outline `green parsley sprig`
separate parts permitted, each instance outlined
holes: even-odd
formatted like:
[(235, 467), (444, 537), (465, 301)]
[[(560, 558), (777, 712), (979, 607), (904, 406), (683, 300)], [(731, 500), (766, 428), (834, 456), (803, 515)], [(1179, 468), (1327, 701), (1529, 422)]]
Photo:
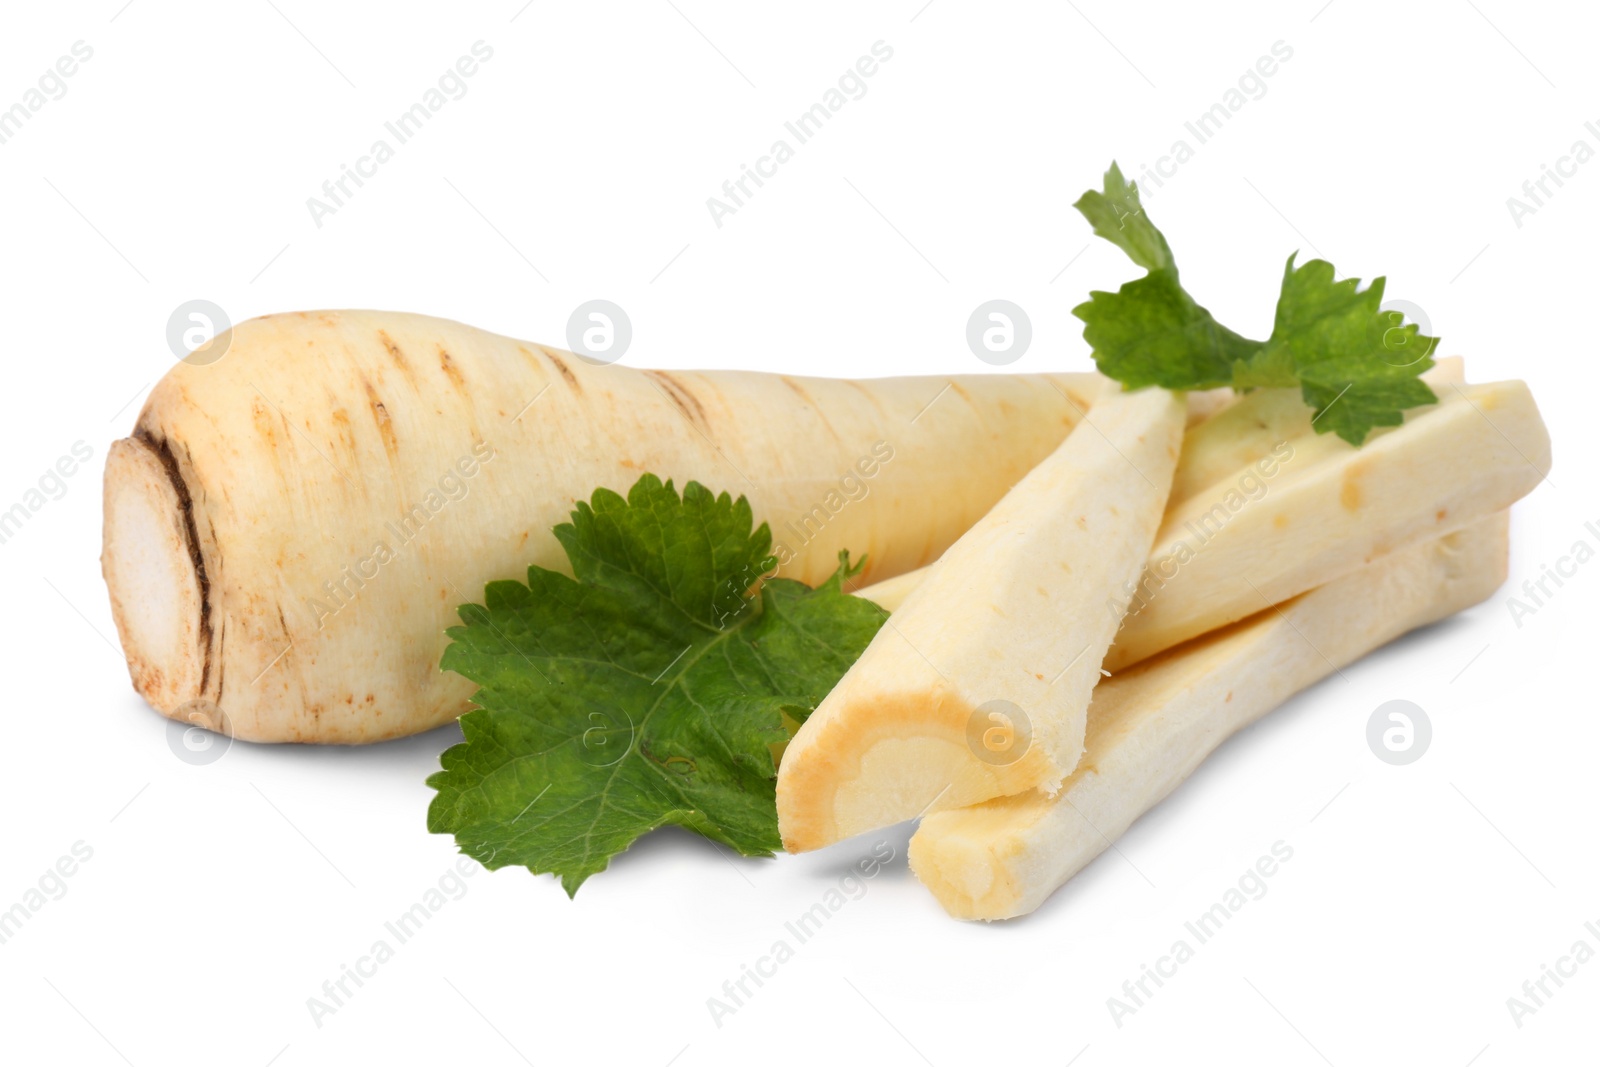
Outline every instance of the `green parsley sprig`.
[(465, 740), (446, 751), (428, 784), (437, 791), (427, 815), (430, 832), (453, 834), (461, 850), (491, 869), (516, 865), (559, 875), (569, 895), (640, 836), (666, 824), (680, 825), (751, 856), (769, 856), (779, 847), (772, 746), (787, 740), (784, 717), (802, 723), (869, 643), (887, 615), (877, 604), (844, 593), (842, 582), (855, 571), (841, 553), (839, 569), (816, 589), (789, 579), (761, 578), (775, 567), (768, 525), (754, 529), (750, 504), (689, 481), (680, 497), (672, 484), (646, 474), (623, 496), (601, 488), (554, 531), (570, 559), (574, 577), (530, 566), (527, 583), (500, 580), (486, 586), (484, 604), (463, 605), (441, 665), (479, 684), (474, 709), (460, 720)]
[(1096, 291), (1072, 313), (1084, 321), (1084, 334), (1101, 372), (1131, 388), (1156, 385), (1171, 389), (1298, 387), (1306, 403), (1316, 411), (1313, 425), (1318, 433), (1334, 432), (1353, 445), (1360, 446), (1373, 428), (1401, 424), (1405, 410), (1437, 402), (1433, 391), (1417, 377), (1432, 366), (1438, 338), (1421, 335), (1418, 325), (1404, 322), (1398, 312), (1381, 310), (1386, 279), (1376, 278), (1364, 289), (1356, 278), (1336, 279), (1333, 265), (1317, 258), (1296, 266), (1293, 254), (1286, 263), (1271, 336), (1265, 342), (1249, 339), (1223, 326), (1183, 289), (1169, 244), (1140, 204), (1138, 192), (1114, 163), (1105, 175), (1103, 191), (1087, 190), (1075, 204), (1099, 236), (1117, 246), (1148, 273), (1113, 292)]

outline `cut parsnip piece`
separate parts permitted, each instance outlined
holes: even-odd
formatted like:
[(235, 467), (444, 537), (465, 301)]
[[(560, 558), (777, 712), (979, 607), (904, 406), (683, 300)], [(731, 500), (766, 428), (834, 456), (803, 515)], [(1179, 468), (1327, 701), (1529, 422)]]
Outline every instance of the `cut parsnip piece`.
[(1231, 387), (1225, 386), (1208, 390), (1187, 392), (1186, 396), (1187, 406), (1187, 427), (1193, 427), (1209, 419), (1225, 408), (1231, 406), (1238, 401), (1238, 396)]
[[(1334, 434), (1316, 435), (1311, 424), (1313, 414), (1297, 391), (1263, 389), (1228, 404), (1217, 404), (1216, 391), (1189, 394), (1189, 421), (1168, 502), (1168, 512), (1205, 492), (1214, 501), (1236, 487), (1250, 466), (1269, 458), (1281, 442), (1292, 441), (1295, 470), (1303, 470), (1312, 464), (1353, 449)], [(894, 612), (927, 576), (935, 563), (858, 589), (856, 593)], [(1451, 395), (1451, 386), (1465, 383), (1462, 357), (1445, 357), (1421, 377), (1441, 395)], [(1418, 408), (1409, 413), (1413, 417), (1427, 408)], [(1209, 412), (1197, 420), (1196, 411)]]
[(1135, 820), (1169, 794), (1227, 737), (1272, 710), (1293, 694), (1400, 635), (1484, 600), (1505, 580), (1508, 518), (1502, 513), (1381, 560), (1281, 606), (1178, 649), (1099, 686), (1094, 693), (1083, 763), (1053, 799), (1037, 791), (934, 814), (924, 820), (909, 846), (911, 868), (952, 916), (965, 919), (1002, 919), (1029, 913), (1123, 834)]
[(1125, 623), (1103, 665), (1112, 672), (1344, 575), (1365, 562), (1503, 510), (1534, 488), (1548, 473), (1551, 457), (1549, 436), (1526, 383), (1515, 381), (1446, 389), (1440, 402), (1358, 449), (1344, 448), (1321, 462), (1288, 461), (1253, 501), (1234, 488), (1218, 499), (1211, 493), (1169, 510)]
[(932, 811), (1041, 786), (1053, 790), (1076, 764), (1082, 747), (1085, 711), (1103, 656), (1121, 620), (1108, 605), (1142, 568), (1164, 509), (1185, 420), (1185, 402), (1167, 390), (1104, 393), (1081, 425), (948, 550), (933, 573), (902, 606), (798, 732), (785, 753), (776, 785), (780, 832), (789, 851), (803, 851)]
[(899, 610), (909, 596), (925, 581), (935, 564), (925, 567), (875, 583), (855, 591), (855, 595), (868, 599), (891, 613)]
[[(1307, 405), (1298, 389), (1257, 389), (1188, 430), (1175, 474), (1169, 507), (1193, 498), (1219, 484), (1232, 483), (1243, 469), (1269, 455), (1280, 442), (1312, 439), (1314, 410)], [(1420, 376), (1440, 396), (1450, 395), (1452, 385), (1465, 383), (1462, 357), (1445, 357)], [(1330, 454), (1338, 450), (1349, 450), (1353, 447), (1332, 433), (1321, 435), (1314, 446)], [(1413, 417), (1428, 409), (1415, 407), (1410, 413)]]

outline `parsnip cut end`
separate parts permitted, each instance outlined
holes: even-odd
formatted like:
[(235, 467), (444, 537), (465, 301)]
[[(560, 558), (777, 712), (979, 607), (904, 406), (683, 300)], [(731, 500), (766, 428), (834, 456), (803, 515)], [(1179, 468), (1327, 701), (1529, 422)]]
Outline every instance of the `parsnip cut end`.
[(785, 848), (792, 852), (806, 851), (933, 811), (967, 805), (992, 796), (1028, 789), (1041, 779), (1057, 783), (1067, 771), (1052, 764), (1042, 746), (1029, 744), (1015, 761), (975, 759), (968, 727), (975, 711), (935, 685), (924, 689), (874, 695), (860, 704), (858, 713), (817, 723), (807, 758), (785, 761), (791, 769), (785, 777), (780, 823)]
[(924, 820), (909, 845), (910, 867), (951, 915), (963, 919), (1004, 919), (1031, 912), (1184, 780), (1227, 737), (1273, 709), (1294, 693), (1407, 631), (1428, 624), (1488, 598), (1505, 578), (1508, 543), (1506, 515), (1501, 512), (1453, 533), (1387, 556), (1346, 576), (1225, 629), (1215, 631), (1101, 684), (1091, 707), (1083, 761), (1054, 799), (1039, 792), (998, 798), (970, 807), (936, 813)]
[(799, 730), (780, 765), (776, 794), (780, 829), (786, 848), (799, 852), (932, 812), (1036, 788), (1054, 792), (1082, 753), (1085, 713), (1103, 658), (1126, 609), (1124, 590), (1144, 565), (1164, 508), (1184, 426), (1184, 402), (1167, 390), (1151, 389), (1105, 395), (1059, 449), (1034, 469), (948, 551)]
[(204, 593), (181, 483), (171, 461), (149, 443), (138, 439), (116, 440), (108, 454), (105, 480), (103, 573), (109, 589), (113, 614), (136, 690), (157, 710), (169, 715), (201, 693), (209, 635), (204, 624)]

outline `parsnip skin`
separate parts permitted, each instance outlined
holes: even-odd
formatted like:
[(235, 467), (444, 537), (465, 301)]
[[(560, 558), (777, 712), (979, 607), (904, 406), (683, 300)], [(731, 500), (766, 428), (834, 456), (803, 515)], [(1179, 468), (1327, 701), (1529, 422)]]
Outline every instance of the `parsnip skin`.
[(952, 916), (965, 919), (999, 920), (1029, 913), (1125, 832), (1134, 821), (1174, 790), (1224, 740), (1304, 688), (1394, 638), (1486, 599), (1505, 580), (1508, 516), (1502, 512), (1462, 530), (1394, 554), (1281, 606), (1167, 653), (1103, 684), (1095, 691), (1083, 763), (1053, 799), (1035, 791), (928, 816), (910, 841), (911, 868)]
[[(779, 770), (777, 797), (780, 832), (789, 851), (804, 851), (935, 810), (1040, 786), (1051, 790), (1078, 763), (1087, 705), (1104, 653), (1121, 619), (1107, 604), (1140, 571), (1163, 510), (1184, 427), (1184, 401), (1163, 389), (1104, 395), (1078, 429), (952, 547), (924, 583), (910, 596), (790, 742)], [(1016, 731), (996, 750), (974, 748), (974, 736), (989, 738), (987, 725)]]
[(251, 740), (358, 743), (411, 734), (448, 722), (466, 710), (472, 686), (437, 667), (456, 605), (481, 598), (486, 580), (523, 577), (529, 564), (567, 569), (551, 529), (599, 486), (624, 491), (644, 472), (749, 496), (758, 522), (770, 522), (783, 575), (815, 583), (833, 571), (840, 548), (868, 558), (866, 578), (902, 573), (935, 558), (1070, 432), (1103, 384), (1094, 374), (891, 379), (853, 382), (736, 372), (674, 373), (592, 365), (570, 354), (433, 318), (399, 313), (334, 311), (268, 316), (235, 326), (225, 358), (206, 366), (178, 363), (154, 389), (130, 438), (115, 443), (107, 459), (103, 567), (135, 688), (164, 715), (222, 714), (233, 735)]

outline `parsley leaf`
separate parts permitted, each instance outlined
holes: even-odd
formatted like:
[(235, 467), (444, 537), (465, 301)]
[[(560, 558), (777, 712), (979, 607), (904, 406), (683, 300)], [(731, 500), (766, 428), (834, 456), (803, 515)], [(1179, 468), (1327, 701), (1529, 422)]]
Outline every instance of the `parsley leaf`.
[(1374, 427), (1399, 425), (1406, 409), (1437, 402), (1432, 390), (1416, 377), (1429, 368), (1439, 339), (1422, 335), (1416, 324), (1405, 324), (1400, 312), (1380, 310), (1386, 281), (1380, 277), (1361, 290), (1358, 278), (1336, 281), (1333, 265), (1315, 258), (1296, 268), (1292, 255), (1285, 270), (1272, 336), (1265, 342), (1252, 341), (1221, 325), (1182, 288), (1170, 246), (1141, 206), (1136, 185), (1126, 181), (1114, 162), (1105, 176), (1103, 191), (1088, 190), (1075, 204), (1097, 234), (1123, 250), (1148, 273), (1112, 293), (1096, 291), (1072, 312), (1082, 320), (1099, 371), (1133, 389), (1154, 385), (1172, 389), (1299, 387), (1306, 403), (1317, 411), (1313, 425), (1319, 433), (1333, 432), (1358, 447)]
[(1139, 200), (1137, 185), (1127, 182), (1114, 161), (1104, 177), (1104, 191), (1087, 190), (1073, 206), (1091, 223), (1094, 233), (1124, 250), (1135, 263), (1151, 272), (1170, 271), (1176, 276), (1176, 269), (1170, 248), (1164, 237), (1144, 212)]
[(1249, 359), (1259, 348), (1261, 343), (1244, 338), (1218, 323), (1206, 309), (1196, 304), (1178, 283), (1176, 271), (1162, 270), (1123, 285), (1117, 293), (1091, 292), (1089, 300), (1071, 311), (1085, 322), (1083, 335), (1093, 348), (1097, 369), (1133, 390), (1154, 384), (1171, 389), (1204, 389), (1233, 384), (1235, 364)]
[(1197, 304), (1179, 284), (1176, 264), (1167, 241), (1142, 209), (1136, 185), (1127, 182), (1114, 162), (1105, 177), (1103, 192), (1087, 190), (1073, 206), (1089, 220), (1095, 233), (1123, 250), (1149, 273), (1122, 286), (1118, 293), (1091, 292), (1090, 299), (1072, 310), (1085, 323), (1084, 335), (1094, 349), (1094, 357), (1101, 372), (1135, 390), (1152, 384), (1174, 389), (1202, 389), (1231, 384), (1235, 362), (1248, 359), (1259, 345), (1221, 326), (1207, 310)]
[(527, 583), (500, 580), (485, 587), (485, 605), (464, 605), (441, 664), (479, 684), (475, 708), (460, 720), (465, 740), (443, 753), (427, 820), (430, 832), (454, 834), (461, 850), (491, 869), (515, 865), (559, 875), (569, 895), (642, 834), (667, 824), (681, 825), (748, 855), (769, 856), (778, 848), (773, 745), (787, 740), (782, 717), (802, 721), (858, 657), (887, 616), (876, 604), (843, 593), (842, 582), (852, 571), (843, 552), (835, 575), (815, 589), (788, 579), (767, 579), (753, 598), (748, 591), (774, 566), (768, 526), (754, 529), (750, 505), (689, 481), (680, 497), (671, 483), (645, 474), (624, 497), (603, 488), (576, 506), (571, 522), (555, 528), (576, 577), (530, 566)]
[(1434, 392), (1416, 376), (1432, 367), (1437, 338), (1422, 336), (1416, 324), (1401, 324), (1398, 312), (1380, 312), (1386, 279), (1378, 277), (1362, 290), (1357, 279), (1335, 280), (1335, 268), (1325, 260), (1313, 259), (1296, 268), (1292, 254), (1286, 265), (1272, 336), (1256, 355), (1236, 369), (1235, 386), (1300, 385), (1305, 403), (1317, 410), (1316, 429), (1335, 433), (1358, 447), (1373, 427), (1400, 425), (1406, 408), (1436, 403)]

